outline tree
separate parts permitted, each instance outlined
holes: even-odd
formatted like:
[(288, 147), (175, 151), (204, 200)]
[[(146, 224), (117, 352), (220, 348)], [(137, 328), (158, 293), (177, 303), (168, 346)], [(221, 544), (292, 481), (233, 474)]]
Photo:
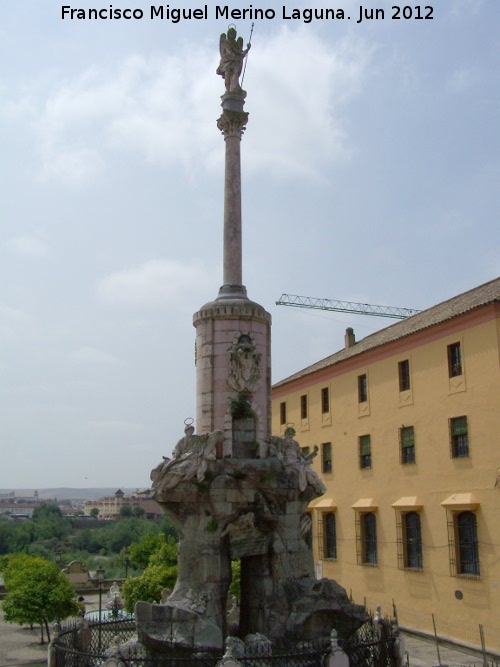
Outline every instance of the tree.
[(14, 554), (6, 558), (7, 565), (4, 569), (4, 582), (7, 593), (3, 603), (4, 616), (7, 622), (22, 624), (40, 624), (41, 630), (41, 643), (44, 643), (43, 627), (45, 626), (49, 642), (50, 640), (49, 623), (58, 620), (62, 620), (71, 615), (76, 615), (79, 608), (75, 598), (73, 587), (65, 575), (60, 572), (58, 566), (40, 557), (22, 553), (24, 554)]
[(145, 511), (141, 506), (137, 505), (135, 505), (132, 511), (132, 515), (137, 518), (141, 518), (144, 516), (145, 512)]
[(155, 565), (150, 565), (140, 576), (127, 579), (122, 586), (122, 593), (124, 600), (126, 610), (132, 612), (137, 601), (156, 602), (160, 601), (163, 588), (173, 588), (177, 578), (177, 566)]
[(161, 548), (166, 542), (164, 534), (159, 534), (149, 533), (139, 542), (133, 542), (130, 546), (130, 560), (144, 570), (148, 567), (149, 562), (152, 555), (161, 549)]
[(132, 508), (131, 506), (127, 504), (128, 505), (123, 505), (120, 510), (120, 516), (128, 518), (132, 516)]
[(90, 511), (90, 516), (91, 516), (96, 519), (99, 515), (99, 509), (96, 507), (92, 507)]

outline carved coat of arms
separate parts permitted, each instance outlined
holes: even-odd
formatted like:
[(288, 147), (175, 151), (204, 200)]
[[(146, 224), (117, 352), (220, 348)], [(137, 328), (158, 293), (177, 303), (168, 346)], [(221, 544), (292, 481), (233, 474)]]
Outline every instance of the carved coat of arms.
[(237, 392), (248, 392), (252, 393), (258, 388), (261, 378), (260, 368), (261, 354), (257, 352), (255, 344), (250, 336), (246, 334), (241, 334), (237, 340), (228, 350), (230, 355), (228, 380), (227, 381), (230, 388)]

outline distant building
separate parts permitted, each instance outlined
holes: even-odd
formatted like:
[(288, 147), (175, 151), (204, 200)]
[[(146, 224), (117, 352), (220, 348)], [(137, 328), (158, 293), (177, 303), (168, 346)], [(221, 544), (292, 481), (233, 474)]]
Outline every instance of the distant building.
[(309, 507), (312, 524), (311, 542), (318, 575), (336, 579), (360, 602), (364, 598), (372, 611), (379, 602), (389, 615), (394, 601), (401, 625), (432, 631), (432, 613), (439, 634), (474, 644), (480, 644), (478, 624), (483, 625), (487, 647), (500, 649), (500, 456), (500, 279), (496, 279), (355, 342), (353, 330), (347, 330), (345, 348), (275, 384), (272, 395), (273, 434), (283, 433), (287, 424), (293, 423), (297, 439), (307, 452), (319, 444), (319, 454), (312, 464), (327, 486), (327, 492)]
[(89, 501), (85, 503), (83, 510), (85, 515), (90, 515), (93, 508), (97, 508), (99, 512), (98, 518), (103, 519), (115, 519), (120, 517), (123, 506), (129, 506), (133, 509), (139, 506), (144, 512), (144, 518), (155, 520), (163, 518), (163, 512), (160, 506), (156, 503), (150, 490), (133, 492), (130, 496), (126, 496), (122, 490), (118, 489), (113, 496), (106, 496), (94, 501)]

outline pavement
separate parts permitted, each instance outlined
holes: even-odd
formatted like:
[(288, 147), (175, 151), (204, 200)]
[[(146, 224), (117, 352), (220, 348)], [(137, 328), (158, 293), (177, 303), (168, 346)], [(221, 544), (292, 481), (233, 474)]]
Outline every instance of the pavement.
[[(31, 629), (27, 626), (22, 627), (16, 624), (5, 623), (3, 619), (3, 613), (0, 608), (0, 667), (18, 667), (22, 665), (29, 665), (33, 667), (47, 667), (47, 643), (40, 645), (40, 629), (38, 625)], [(408, 654), (410, 667), (434, 667), (438, 665), (452, 667), (471, 665), (482, 667), (482, 657), (477, 653), (472, 655), (460, 650), (440, 646), (439, 650), (440, 662), (439, 660), (435, 642), (430, 640), (403, 633)], [(98, 594), (92, 594), (86, 597), (86, 612), (98, 611)]]

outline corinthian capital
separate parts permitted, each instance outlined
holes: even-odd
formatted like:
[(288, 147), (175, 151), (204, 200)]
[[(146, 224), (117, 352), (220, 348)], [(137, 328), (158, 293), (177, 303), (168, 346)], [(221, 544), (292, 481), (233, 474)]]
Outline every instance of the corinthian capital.
[(246, 112), (229, 110), (230, 109), (224, 109), (223, 113), (217, 121), (217, 126), (224, 136), (226, 138), (236, 136), (241, 138), (248, 120), (248, 113)]

